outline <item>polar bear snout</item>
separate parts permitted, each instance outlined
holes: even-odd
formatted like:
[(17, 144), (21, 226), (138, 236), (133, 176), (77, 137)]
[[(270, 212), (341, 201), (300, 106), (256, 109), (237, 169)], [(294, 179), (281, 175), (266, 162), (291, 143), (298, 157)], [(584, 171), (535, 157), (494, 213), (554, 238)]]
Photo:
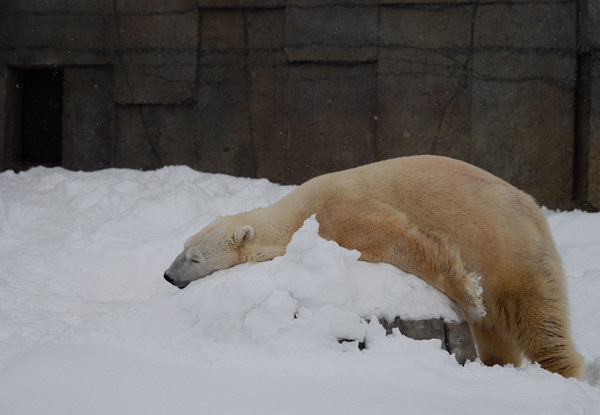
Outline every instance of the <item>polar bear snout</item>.
[(181, 289), (185, 288), (189, 283), (190, 282), (182, 282), (176, 281), (172, 278), (169, 276), (167, 272), (165, 272), (164, 275), (164, 279), (171, 284)]
[(176, 257), (176, 258), (167, 270), (163, 274), (165, 280), (173, 285), (183, 289), (191, 282), (204, 276), (201, 270), (196, 269), (195, 263), (187, 260), (185, 251)]
[(189, 257), (189, 249), (186, 249), (178, 255), (168, 269), (163, 274), (165, 280), (170, 283), (180, 288), (184, 288), (192, 282), (205, 277), (213, 272), (217, 269), (222, 269), (222, 267), (211, 267), (205, 260), (199, 260), (198, 256)]

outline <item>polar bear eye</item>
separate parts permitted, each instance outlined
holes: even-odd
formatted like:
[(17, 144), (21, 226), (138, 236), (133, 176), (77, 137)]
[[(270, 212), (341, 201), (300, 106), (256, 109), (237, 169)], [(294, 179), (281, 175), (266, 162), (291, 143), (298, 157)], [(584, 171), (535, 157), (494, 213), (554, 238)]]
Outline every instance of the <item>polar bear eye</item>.
[(195, 254), (196, 255), (192, 255), (189, 259), (194, 263), (200, 263), (204, 261), (205, 261), (205, 257), (203, 255)]
[(194, 263), (200, 263), (204, 261), (204, 257), (201, 253), (190, 250), (186, 255), (186, 259)]

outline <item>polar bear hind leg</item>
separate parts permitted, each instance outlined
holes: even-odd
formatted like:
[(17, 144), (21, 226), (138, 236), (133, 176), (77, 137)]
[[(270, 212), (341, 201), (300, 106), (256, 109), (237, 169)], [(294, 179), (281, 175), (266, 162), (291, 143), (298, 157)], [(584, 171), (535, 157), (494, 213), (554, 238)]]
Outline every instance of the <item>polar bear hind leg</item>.
[(514, 321), (510, 322), (516, 338), (526, 357), (530, 360), (538, 363), (545, 369), (562, 375), (566, 377), (574, 377), (581, 378), (583, 367), (583, 359), (576, 351), (570, 337), (566, 309), (562, 302), (550, 297), (524, 296), (516, 293), (512, 299), (506, 301), (513, 310), (511, 310)]
[(491, 327), (486, 320), (482, 320), (474, 321), (468, 318), (469, 327), (475, 343), (479, 359), (485, 364), (489, 366), (499, 365), (503, 366), (509, 364), (518, 366), (522, 363), (523, 354), (520, 348), (515, 342), (507, 333), (506, 331), (497, 326)]
[(569, 377), (581, 378), (583, 367), (583, 360), (576, 351), (569, 333), (568, 315), (561, 283), (562, 277), (558, 275), (553, 278), (551, 273), (545, 272), (546, 276), (539, 279), (523, 277), (515, 279), (521, 283), (513, 287), (508, 287), (498, 292), (484, 294), (488, 313), (485, 319), (476, 321), (468, 319), (469, 324), (481, 361), (488, 365), (513, 363), (517, 367), (522, 360), (523, 355), (532, 362), (537, 362), (545, 369)]

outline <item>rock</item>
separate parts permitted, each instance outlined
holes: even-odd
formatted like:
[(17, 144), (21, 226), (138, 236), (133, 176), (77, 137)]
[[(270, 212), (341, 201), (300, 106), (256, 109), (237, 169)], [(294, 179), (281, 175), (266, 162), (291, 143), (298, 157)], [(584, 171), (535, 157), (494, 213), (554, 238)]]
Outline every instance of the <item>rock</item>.
[(391, 334), (394, 328), (398, 328), (401, 333), (406, 336), (416, 340), (437, 339), (441, 340), (442, 349), (454, 354), (456, 359), (460, 364), (464, 364), (467, 360), (474, 361), (477, 356), (476, 350), (467, 322), (457, 323), (447, 322), (441, 319), (417, 320), (403, 320), (398, 317), (392, 323), (380, 317), (379, 321), (386, 330), (387, 335)]

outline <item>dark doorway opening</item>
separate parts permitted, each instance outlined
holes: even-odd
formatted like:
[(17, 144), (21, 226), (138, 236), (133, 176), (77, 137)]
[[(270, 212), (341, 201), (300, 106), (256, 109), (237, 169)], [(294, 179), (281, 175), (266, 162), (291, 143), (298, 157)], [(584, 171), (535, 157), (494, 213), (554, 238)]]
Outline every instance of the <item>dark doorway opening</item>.
[(58, 166), (62, 164), (62, 133), (63, 93), (63, 70), (54, 68), (50, 69), (21, 69), (20, 78), (22, 111), (21, 116), (21, 137), (20, 160), (23, 165), (35, 165)]

